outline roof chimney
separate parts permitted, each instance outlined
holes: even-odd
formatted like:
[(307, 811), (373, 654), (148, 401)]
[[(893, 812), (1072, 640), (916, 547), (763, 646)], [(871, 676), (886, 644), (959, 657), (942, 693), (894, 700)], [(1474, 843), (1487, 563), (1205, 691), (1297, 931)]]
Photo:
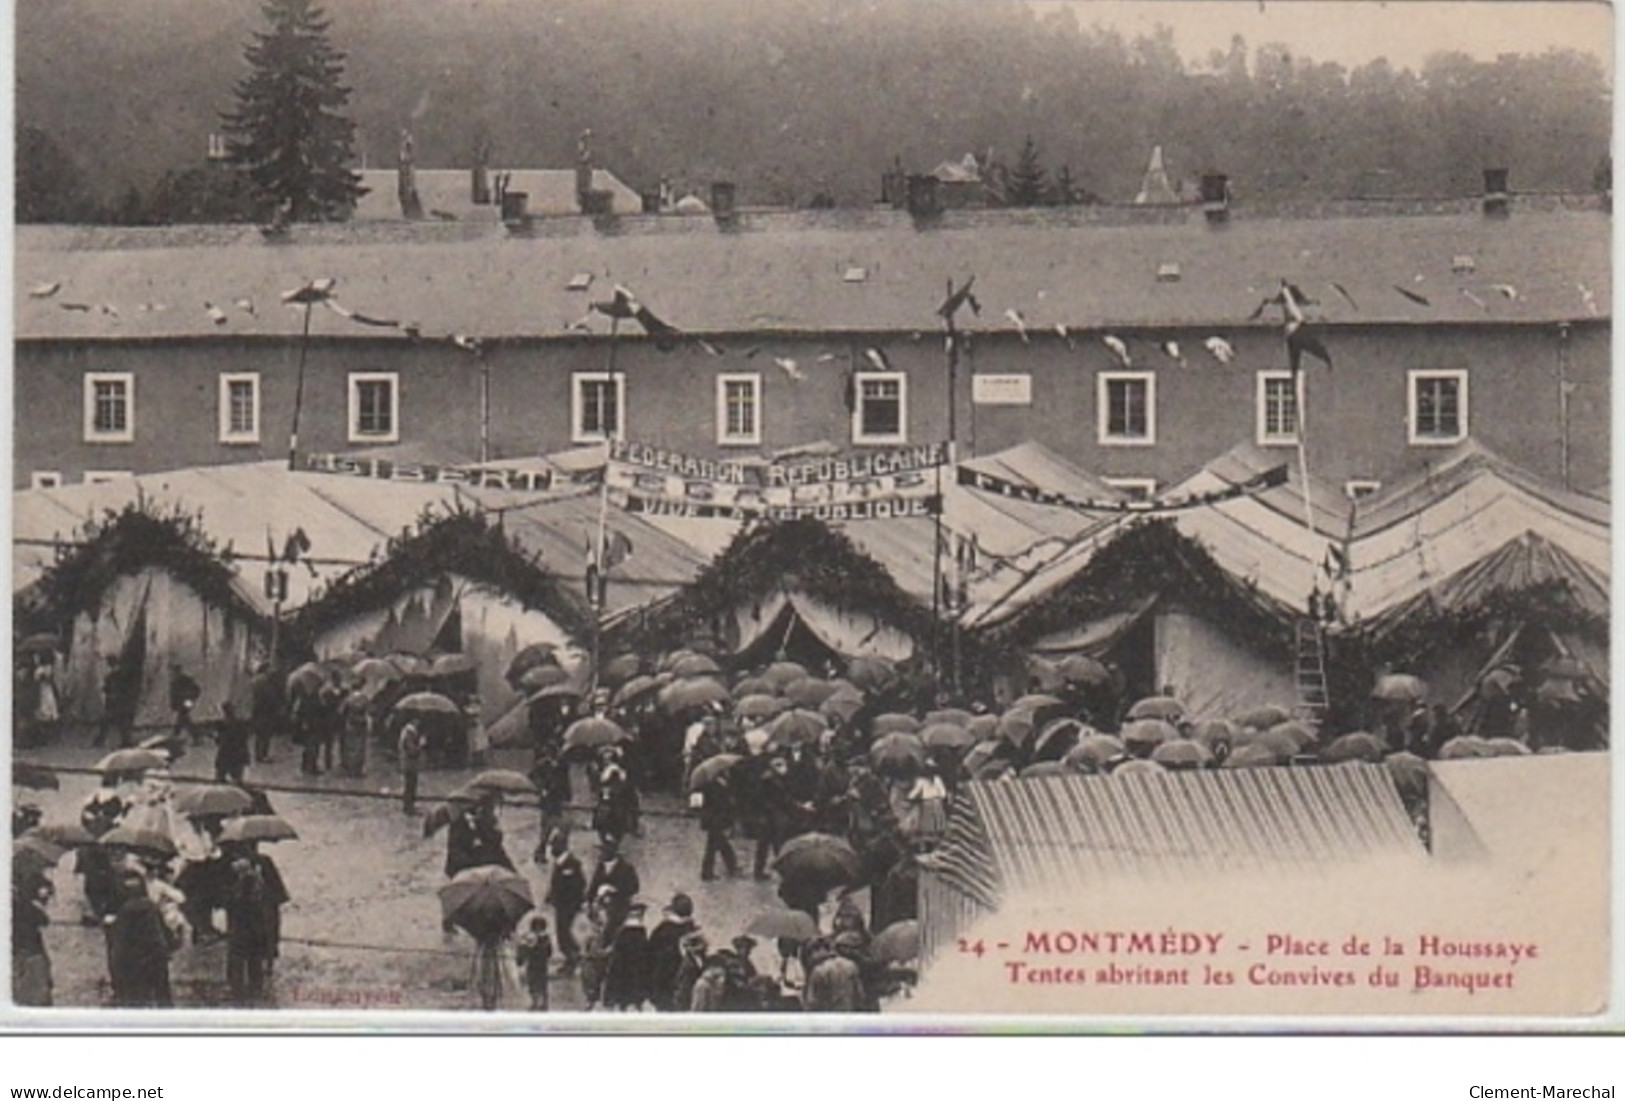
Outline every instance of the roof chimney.
[(1228, 209), (1231, 196), (1228, 175), (1210, 171), (1200, 177), (1200, 192), (1205, 218), (1210, 225), (1222, 225), (1228, 221)]
[(475, 152), (475, 160), (471, 174), (471, 200), (474, 205), (490, 205), (492, 201), (491, 185), (488, 167), (491, 149), (490, 143), (486, 140), (478, 145)]
[(588, 213), (589, 194), (593, 189), (593, 169), (590, 142), (592, 131), (588, 129), (583, 131), (578, 139), (578, 151), (575, 169), (576, 191), (579, 206), (583, 213)]
[(714, 181), (711, 185), (711, 208), (714, 219), (719, 223), (733, 222), (737, 218), (736, 203), (736, 184), (731, 181)]
[(942, 205), (938, 179), (932, 174), (912, 174), (907, 177), (906, 194), (906, 205), (911, 215), (917, 220), (928, 220), (939, 216), (942, 212)]
[(403, 218), (410, 220), (418, 220), (423, 218), (423, 207), (415, 185), (414, 154), (414, 144), (411, 132), (402, 128), (398, 156), (398, 173), (397, 190)]
[(1509, 214), (1510, 195), (1508, 183), (1509, 170), (1505, 168), (1487, 168), (1483, 170), (1484, 188), (1482, 203), (1483, 214), (1490, 217), (1505, 217)]

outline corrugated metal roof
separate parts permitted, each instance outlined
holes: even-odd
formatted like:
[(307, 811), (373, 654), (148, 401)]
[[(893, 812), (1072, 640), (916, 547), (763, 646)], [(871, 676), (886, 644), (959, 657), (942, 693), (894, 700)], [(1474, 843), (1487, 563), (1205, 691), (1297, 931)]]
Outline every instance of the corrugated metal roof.
[[(726, 233), (704, 220), (663, 217), (621, 219), (615, 233), (596, 232), (590, 219), (543, 219), (533, 237), (509, 236), (500, 226), (426, 225), (296, 227), (287, 241), (268, 245), (255, 227), (183, 227), (149, 230), (24, 227), (17, 233), (15, 323), (20, 339), (87, 339), (298, 334), (302, 312), (280, 307), (280, 294), (317, 277), (331, 277), (349, 309), (419, 324), (427, 334), (561, 338), (595, 295), (566, 289), (572, 274), (591, 272), (596, 286), (626, 283), (667, 322), (695, 333), (788, 332), (907, 332), (935, 328), (944, 272), (975, 273), (984, 331), (1016, 332), (1003, 311), (1020, 310), (1029, 329), (1259, 325), (1245, 319), (1287, 277), (1318, 302), (1315, 312), (1329, 324), (1512, 323), (1607, 316), (1611, 297), (1609, 216), (1592, 211), (1522, 212), (1504, 221), (1469, 215), (1238, 220), (1217, 231), (1194, 219), (1187, 224), (1095, 224), (1083, 213), (979, 212), (923, 232), (904, 213), (842, 212), (744, 218)], [(389, 334), (319, 309), (312, 320), (315, 335), (389, 338)], [(1476, 257), (1474, 274), (1453, 274), (1452, 258), (1466, 252)], [(1158, 268), (1169, 261), (1181, 265), (1178, 282), (1158, 282)], [(852, 264), (869, 270), (862, 284), (842, 278)], [(1429, 307), (1398, 294), (1396, 284), (1429, 297)], [(204, 303), (224, 309), (225, 323), (215, 324)], [(1515, 299), (1490, 289), (1498, 283), (1516, 288)], [(1350, 293), (1358, 308), (1330, 288), (1334, 281)], [(54, 284), (60, 289), (45, 298), (31, 293)]]
[[(1285, 874), (1315, 873), (1374, 859), (1425, 858), (1425, 852), (1384, 766), (1358, 763), (1329, 766), (1178, 772), (1116, 776), (1060, 776), (967, 784), (965, 789), (976, 826), (964, 823), (952, 843), (964, 849), (937, 860), (935, 870), (968, 894), (981, 899), (987, 892), (986, 867), (991, 864), (1000, 892), (1075, 893), (1109, 880), (1179, 880), (1202, 874), (1250, 871)], [(985, 856), (974, 851), (985, 840)]]
[[(289, 472), (281, 462), (267, 462), (169, 471), (105, 483), (19, 491), (13, 494), (14, 592), (29, 586), (52, 559), (51, 541), (72, 539), (87, 521), (143, 498), (159, 511), (174, 507), (199, 516), (205, 533), (222, 549), (237, 555), (244, 582), (238, 588), (262, 613), (270, 614), (260, 581), (268, 530), (277, 550), (294, 528), (303, 528), (311, 540), (311, 564), (289, 570), (289, 609), (300, 607), (328, 583), (379, 555), (388, 540), (415, 526), (426, 510), (476, 506), (502, 511), (504, 528), (529, 552), (541, 554), (544, 566), (577, 592), (583, 592), (588, 540), (597, 531), (598, 496), (589, 490), (570, 496), (548, 496), (441, 484), (427, 485), (309, 472)], [(606, 526), (631, 541), (633, 557), (610, 572), (606, 612), (617, 615), (671, 593), (698, 574), (710, 557), (646, 523), (639, 517), (611, 508)]]

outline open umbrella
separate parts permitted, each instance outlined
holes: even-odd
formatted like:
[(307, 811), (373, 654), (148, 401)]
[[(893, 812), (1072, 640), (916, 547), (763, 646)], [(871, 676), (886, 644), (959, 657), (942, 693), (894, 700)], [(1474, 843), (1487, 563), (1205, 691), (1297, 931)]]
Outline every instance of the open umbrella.
[(558, 647), (550, 643), (540, 642), (526, 645), (520, 649), (510, 661), (504, 676), (510, 684), (517, 683), (527, 671), (540, 667), (557, 666), (556, 652)]
[(370, 684), (383, 684), (400, 680), (404, 675), (397, 665), (384, 659), (369, 657), (358, 661), (351, 669), (353, 675)]
[(828, 834), (806, 833), (785, 843), (773, 867), (783, 880), (825, 890), (857, 882), (861, 876), (863, 862), (845, 840)]
[(1184, 718), (1186, 712), (1183, 704), (1175, 698), (1167, 696), (1151, 696), (1139, 700), (1127, 711), (1127, 718), (1132, 720), (1143, 719), (1159, 719), (1168, 722), (1177, 722)]
[(917, 733), (922, 727), (921, 722), (912, 716), (899, 713), (886, 713), (877, 716), (871, 723), (871, 732), (877, 736), (896, 732)]
[(1113, 768), (1109, 774), (1114, 777), (1128, 777), (1162, 775), (1166, 773), (1166, 769), (1161, 765), (1153, 761), (1141, 759), (1132, 759), (1121, 763)]
[(1291, 710), (1281, 705), (1269, 704), (1248, 711), (1234, 717), (1234, 721), (1241, 726), (1262, 730), (1290, 720), (1292, 716)]
[(617, 686), (626, 682), (640, 673), (642, 669), (641, 659), (637, 654), (620, 654), (605, 663), (600, 679), (605, 685)]
[(787, 747), (794, 744), (815, 744), (828, 728), (825, 719), (820, 714), (802, 709), (796, 709), (781, 714), (768, 727), (769, 738), (767, 744), (771, 747)]
[(1144, 718), (1128, 723), (1122, 728), (1121, 737), (1125, 744), (1156, 745), (1179, 738), (1180, 734), (1176, 728), (1166, 721), (1154, 718)]
[(639, 675), (630, 679), (617, 690), (613, 698), (615, 706), (623, 706), (658, 690), (660, 685), (653, 676)]
[(758, 721), (774, 717), (788, 708), (789, 702), (771, 695), (753, 694), (739, 698), (734, 708), (735, 715), (744, 720)]
[(478, 665), (470, 655), (459, 653), (439, 655), (432, 660), (430, 668), (430, 675), (436, 677), (449, 677), (462, 675), (477, 671)]
[(290, 673), (287, 680), (287, 691), (291, 694), (318, 692), (330, 679), (329, 671), (319, 663), (307, 662)]
[(879, 962), (901, 964), (917, 959), (920, 954), (920, 935), (919, 922), (914, 919), (906, 919), (892, 923), (875, 935), (870, 946), (870, 957)]
[(807, 677), (810, 673), (804, 666), (798, 663), (789, 661), (773, 662), (760, 674), (761, 678), (774, 685), (776, 691), (792, 682)]
[(1123, 742), (1114, 736), (1096, 733), (1087, 735), (1081, 738), (1076, 746), (1069, 750), (1063, 759), (1070, 767), (1077, 768), (1080, 762), (1086, 762), (1098, 769), (1103, 767), (1109, 762), (1125, 755), (1127, 751)]
[(27, 762), (13, 760), (11, 772), (11, 782), (14, 786), (34, 790), (60, 790), (60, 782), (55, 772), (48, 767)]
[(1058, 760), (1085, 736), (1094, 732), (1087, 725), (1074, 718), (1060, 718), (1048, 722), (1039, 731), (1032, 745), (1032, 757), (1036, 760)]
[(167, 757), (148, 749), (121, 749), (108, 754), (93, 766), (96, 770), (105, 774), (139, 772), (151, 769), (161, 769), (168, 766)]
[(730, 698), (728, 692), (718, 681), (706, 678), (674, 680), (658, 692), (658, 703), (669, 715), (709, 705), (727, 702)]
[(468, 782), (468, 787), (479, 790), (508, 794), (528, 794), (536, 792), (536, 787), (526, 775), (511, 769), (488, 769), (480, 773)]
[(871, 692), (884, 687), (892, 682), (896, 676), (895, 668), (888, 660), (877, 657), (862, 656), (853, 658), (848, 662), (846, 670), (846, 679), (866, 692)]
[(278, 815), (248, 815), (228, 820), (221, 831), (220, 840), (231, 842), (272, 842), (284, 840), (298, 840), (298, 834), (291, 824)]
[(1267, 730), (1254, 732), (1246, 737), (1242, 747), (1261, 747), (1280, 760), (1286, 760), (1298, 754), (1303, 747), (1296, 738), (1282, 728), (1285, 724), (1280, 724)]
[(1322, 760), (1329, 763), (1348, 761), (1382, 762), (1387, 754), (1387, 747), (1383, 740), (1372, 734), (1364, 732), (1353, 732), (1339, 736), (1327, 745), (1320, 755)]
[(816, 708), (839, 691), (839, 687), (829, 682), (809, 677), (789, 682), (782, 688), (781, 695), (798, 707)]
[(1292, 720), (1272, 726), (1266, 733), (1273, 733), (1285, 735), (1294, 741), (1299, 751), (1303, 750), (1311, 746), (1318, 740), (1318, 736), (1312, 728), (1303, 722)]
[(1286, 759), (1272, 750), (1269, 746), (1261, 744), (1246, 744), (1229, 754), (1222, 763), (1222, 767), (1229, 769), (1276, 766)]
[(57, 845), (71, 848), (95, 843), (96, 839), (84, 826), (76, 822), (42, 824), (28, 831), (26, 835), (37, 835)]
[(493, 940), (510, 932), (521, 917), (535, 906), (530, 884), (524, 877), (509, 869), (494, 865), (483, 865), (462, 870), (439, 890), (444, 922), (462, 929), (481, 941)]
[(1056, 667), (1056, 672), (1066, 681), (1078, 684), (1101, 685), (1110, 683), (1112, 678), (1109, 670), (1100, 661), (1085, 655), (1073, 655), (1062, 660)]
[(1486, 746), (1489, 756), (1519, 756), (1530, 755), (1530, 750), (1526, 745), (1514, 739), (1505, 737), (1487, 739)]
[(1476, 736), (1466, 735), (1450, 739), (1439, 748), (1439, 759), (1446, 760), (1475, 758), (1492, 756), (1492, 752), (1485, 740)]
[(980, 741), (996, 737), (998, 733), (999, 716), (988, 714), (975, 715), (967, 725), (967, 730)]
[(1204, 767), (1214, 758), (1212, 754), (1202, 743), (1188, 739), (1175, 739), (1161, 743), (1152, 752), (1150, 760), (1165, 767), (1175, 769), (1197, 768)]
[(166, 834), (152, 828), (136, 827), (120, 824), (101, 836), (97, 841), (101, 846), (111, 848), (124, 848), (151, 853), (166, 857), (173, 857), (178, 851), (172, 839)]
[(968, 748), (976, 743), (975, 739), (964, 726), (944, 721), (937, 721), (929, 724), (922, 728), (918, 736), (924, 745), (930, 748), (938, 748), (958, 750)]
[(419, 655), (403, 652), (397, 652), (386, 655), (385, 659), (397, 667), (404, 676), (420, 676), (427, 675), (431, 665), (429, 660)]
[(1063, 776), (1073, 774), (1074, 770), (1070, 769), (1060, 761), (1052, 760), (1038, 762), (1027, 766), (1020, 771), (1019, 775), (1021, 779), (1040, 778), (1047, 776)]
[(698, 651), (686, 647), (669, 652), (662, 656), (658, 663), (657, 668), (659, 672), (670, 673), (676, 664), (688, 658), (701, 656)]
[(743, 677), (733, 685), (731, 693), (736, 700), (751, 695), (777, 695), (777, 687), (774, 682), (764, 677), (757, 676)]
[(700, 654), (690, 654), (678, 660), (670, 666), (670, 670), (677, 678), (687, 678), (716, 675), (722, 673), (721, 667), (710, 657)]
[(850, 722), (865, 706), (865, 700), (860, 696), (839, 692), (824, 701), (818, 708), (819, 714), (844, 722)]
[(1240, 732), (1235, 723), (1224, 719), (1209, 719), (1196, 724), (1193, 737), (1211, 749), (1220, 744), (1233, 745), (1237, 742)]
[(173, 807), (180, 813), (189, 817), (227, 816), (245, 813), (251, 809), (253, 801), (248, 793), (232, 785), (213, 784), (180, 788), (175, 791), (173, 798)]
[(996, 740), (984, 740), (976, 743), (969, 748), (962, 760), (962, 767), (967, 774), (974, 776), (984, 767), (995, 759), (995, 755), (1001, 747), (1002, 743)]
[(533, 701), (554, 699), (564, 701), (575, 701), (582, 698), (582, 692), (577, 688), (568, 684), (560, 683), (542, 688), (528, 695), (526, 700)]
[(1372, 699), (1400, 702), (1415, 702), (1425, 700), (1428, 692), (1427, 685), (1418, 677), (1408, 674), (1387, 674), (1378, 679), (1371, 693)]
[(787, 940), (802, 943), (816, 939), (820, 935), (817, 925), (808, 914), (799, 910), (783, 909), (773, 909), (756, 914), (743, 929), (746, 934), (766, 939)]
[(1036, 713), (1044, 708), (1065, 707), (1065, 702), (1053, 695), (1046, 693), (1032, 693), (1021, 697), (1014, 701), (1010, 708), (1022, 708)]
[(15, 645), (14, 650), (17, 654), (53, 653), (59, 650), (61, 645), (60, 640), (55, 634), (41, 633), (28, 636)]
[(589, 716), (575, 721), (564, 731), (563, 744), (568, 748), (596, 749), (602, 746), (618, 744), (632, 739), (632, 735), (615, 722), (599, 716)]
[(722, 774), (741, 762), (744, 758), (738, 754), (720, 753), (705, 759), (695, 766), (689, 775), (688, 788), (691, 792), (697, 791), (709, 784)]
[(960, 708), (946, 708), (927, 712), (922, 721), (924, 725), (928, 726), (939, 723), (946, 723), (961, 727), (967, 727), (974, 717), (971, 712)]
[(1036, 731), (1036, 725), (1032, 713), (1023, 709), (1012, 709), (996, 720), (996, 732), (997, 736), (1018, 746), (1026, 746)]
[(410, 694), (396, 703), (393, 710), (397, 713), (418, 715), (431, 714), (460, 715), (462, 710), (450, 699), (438, 693), (424, 691)]
[(557, 665), (538, 665), (524, 671), (518, 678), (518, 686), (520, 690), (530, 693), (566, 683), (569, 679), (569, 673)]
[(870, 749), (871, 760), (877, 769), (897, 769), (911, 765), (917, 767), (923, 765), (926, 757), (925, 745), (918, 735), (900, 730), (877, 737)]
[(1424, 759), (1412, 753), (1400, 751), (1388, 755), (1383, 762), (1401, 795), (1416, 798), (1425, 797), (1428, 791), (1429, 767)]

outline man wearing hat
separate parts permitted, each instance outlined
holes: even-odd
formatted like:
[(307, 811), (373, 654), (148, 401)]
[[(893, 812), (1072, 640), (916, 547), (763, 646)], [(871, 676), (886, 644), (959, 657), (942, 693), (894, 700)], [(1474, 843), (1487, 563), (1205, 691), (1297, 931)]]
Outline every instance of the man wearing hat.
[(601, 847), (601, 857), (588, 884), (588, 896), (596, 899), (602, 886), (614, 886), (616, 892), (613, 907), (605, 914), (610, 927), (618, 926), (626, 918), (628, 909), (639, 892), (641, 886), (635, 866), (621, 855), (618, 839), (611, 837), (603, 840)]
[(563, 830), (554, 829), (549, 836), (547, 846), (549, 877), (545, 903), (553, 908), (558, 947), (563, 960), (560, 974), (568, 974), (576, 970), (582, 951), (573, 933), (574, 923), (586, 900), (587, 893), (585, 872), (579, 859), (569, 848), (567, 836)]
[(173, 1005), (169, 971), (169, 943), (158, 906), (150, 898), (144, 876), (136, 870), (126, 870), (118, 878), (123, 900), (115, 914), (108, 919), (107, 936), (109, 976), (115, 1007), (168, 1007)]
[(662, 915), (662, 919), (649, 935), (648, 950), (649, 1000), (657, 1010), (669, 1012), (680, 1007), (676, 994), (677, 977), (683, 961), (682, 942), (697, 931), (697, 925), (693, 916), (693, 901), (687, 894), (680, 892), (674, 895)]
[(626, 908), (626, 917), (613, 932), (602, 992), (602, 1001), (606, 1008), (620, 1010), (640, 1010), (648, 998), (649, 986), (649, 955), (648, 932), (644, 922), (647, 906), (633, 901)]
[(530, 1009), (545, 1012), (549, 1007), (549, 965), (553, 952), (553, 945), (545, 915), (533, 911), (528, 920), (522, 925), (516, 941), (516, 961), (523, 972), (530, 998)]
[(736, 876), (739, 872), (738, 860), (729, 837), (736, 818), (735, 794), (727, 771), (722, 771), (700, 791), (699, 823), (705, 835), (705, 844), (702, 860), (701, 877), (703, 881), (715, 880), (716, 860), (720, 856), (729, 876)]

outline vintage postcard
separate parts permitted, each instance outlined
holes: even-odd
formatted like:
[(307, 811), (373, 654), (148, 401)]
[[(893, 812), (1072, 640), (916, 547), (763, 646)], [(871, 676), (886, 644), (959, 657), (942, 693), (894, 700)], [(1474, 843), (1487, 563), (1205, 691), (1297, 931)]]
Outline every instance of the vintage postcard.
[(737, 1014), (766, 1030), (954, 1028), (1616, 1028), (1610, 728), (1613, 9), (1593, 2), (962, 0), (263, 0), (17, 5), (12, 281), (12, 654), (9, 1028), (314, 1025), (713, 1030)]

